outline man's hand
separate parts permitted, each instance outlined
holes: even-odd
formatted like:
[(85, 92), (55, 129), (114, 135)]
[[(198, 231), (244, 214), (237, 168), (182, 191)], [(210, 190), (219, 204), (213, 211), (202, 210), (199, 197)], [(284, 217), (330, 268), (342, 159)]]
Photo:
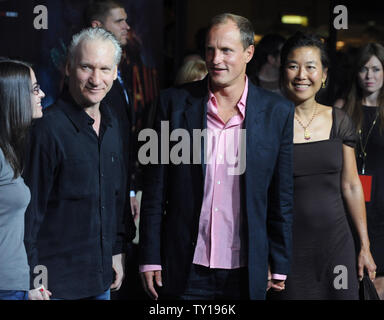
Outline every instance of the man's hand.
[(135, 221), (139, 218), (140, 212), (140, 208), (138, 200), (137, 201), (136, 197), (130, 197), (130, 201), (131, 211), (133, 218), (134, 222)]
[(155, 289), (154, 286), (153, 278), (155, 278), (156, 285), (159, 287), (162, 287), (162, 279), (161, 272), (160, 270), (158, 271), (149, 271), (140, 273), (141, 278), (143, 287), (145, 291), (151, 299), (156, 300), (158, 299), (158, 294)]
[(271, 288), (272, 288), (277, 291), (281, 291), (285, 289), (285, 280), (280, 280), (272, 279), (272, 275), (270, 270), (270, 266), (268, 266), (268, 276), (267, 291)]
[(122, 284), (125, 274), (125, 255), (126, 254), (123, 253), (116, 255), (115, 254), (112, 258), (112, 267), (115, 273), (115, 280), (111, 285), (110, 287), (111, 291), (115, 291), (119, 290)]

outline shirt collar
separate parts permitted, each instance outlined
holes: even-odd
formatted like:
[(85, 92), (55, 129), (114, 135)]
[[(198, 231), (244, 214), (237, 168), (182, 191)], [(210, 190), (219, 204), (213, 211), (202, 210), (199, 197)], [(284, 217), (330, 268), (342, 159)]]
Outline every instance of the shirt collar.
[[(238, 103), (237, 102), (237, 106), (243, 118), (245, 117), (245, 113), (247, 97), (248, 93), (248, 78), (246, 74), (245, 76), (245, 84), (243, 92), (241, 97)], [(209, 112), (217, 114), (217, 100), (216, 98), (210, 89), (208, 83), (208, 100), (213, 103), (209, 104), (208, 105), (208, 112)], [(213, 106), (214, 110), (211, 109)]]
[[(60, 97), (62, 107), (63, 107), (64, 111), (78, 129), (85, 127), (89, 127), (89, 125), (93, 125), (94, 121), (85, 111), (82, 107), (78, 105), (71, 95), (67, 87), (63, 91)], [(111, 114), (109, 108), (105, 103), (101, 102), (100, 105), (101, 121), (107, 126), (112, 127), (112, 121)]]

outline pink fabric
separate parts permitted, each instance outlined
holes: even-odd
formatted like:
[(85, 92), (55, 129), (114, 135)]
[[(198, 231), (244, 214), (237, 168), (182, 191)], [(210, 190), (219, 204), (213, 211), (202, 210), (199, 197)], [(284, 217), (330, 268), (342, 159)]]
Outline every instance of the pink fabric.
[(139, 272), (155, 271), (162, 270), (162, 269), (161, 265), (140, 265), (139, 268)]
[(207, 150), (208, 150), (203, 200), (199, 223), (199, 228), (193, 263), (212, 268), (232, 269), (246, 266), (246, 257), (244, 235), (242, 228), (243, 220), (240, 214), (240, 176), (228, 174), (230, 169), (238, 166), (233, 161), (238, 155), (240, 131), (245, 116), (246, 102), (248, 90), (248, 79), (246, 79), (245, 87), (240, 100), (237, 105), (238, 112), (225, 124), (218, 114), (218, 105), (215, 97), (209, 90), (209, 98), (207, 106), (207, 127), (208, 131)]
[(271, 277), (272, 275), (272, 279), (279, 280), (286, 280), (287, 276), (286, 275), (276, 274), (272, 274)]

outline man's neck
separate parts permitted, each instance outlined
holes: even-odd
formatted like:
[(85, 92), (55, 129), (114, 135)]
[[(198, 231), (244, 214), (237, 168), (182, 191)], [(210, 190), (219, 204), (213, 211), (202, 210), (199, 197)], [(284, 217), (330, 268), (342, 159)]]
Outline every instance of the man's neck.
[(85, 107), (84, 110), (90, 117), (96, 121), (99, 117), (100, 119), (100, 111), (99, 107), (101, 105), (98, 103), (99, 104), (89, 107)]
[(219, 106), (222, 108), (235, 108), (241, 97), (244, 91), (246, 82), (244, 76), (244, 81), (240, 81), (236, 84), (225, 87), (217, 87), (210, 85), (210, 88), (215, 97), (217, 101)]

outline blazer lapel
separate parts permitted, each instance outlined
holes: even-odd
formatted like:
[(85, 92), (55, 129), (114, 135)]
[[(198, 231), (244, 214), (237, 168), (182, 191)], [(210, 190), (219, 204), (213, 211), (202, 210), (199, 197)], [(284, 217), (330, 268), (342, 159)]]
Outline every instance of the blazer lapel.
[(246, 129), (246, 148), (245, 152), (246, 160), (246, 168), (245, 173), (246, 183), (247, 185), (247, 177), (253, 174), (248, 175), (247, 173), (251, 173), (252, 171), (256, 169), (255, 163), (257, 163), (257, 159), (254, 159), (256, 145), (259, 140), (258, 136), (268, 134), (267, 132), (262, 132), (261, 127), (261, 121), (263, 120), (262, 113), (265, 112), (268, 107), (263, 98), (263, 94), (260, 94), (259, 89), (251, 83), (249, 81), (248, 95), (247, 99), (246, 112), (243, 128)]
[(200, 141), (200, 147), (197, 143), (193, 143), (193, 130), (197, 129), (201, 131), (207, 128), (207, 104), (208, 100), (207, 81), (201, 81), (201, 87), (198, 88), (198, 95), (190, 95), (187, 100), (187, 107), (185, 113), (184, 113), (190, 137), (191, 137), (191, 162), (194, 159), (192, 158), (199, 159), (199, 162), (202, 166), (203, 177), (205, 180), (206, 166), (204, 159), (204, 155), (206, 154), (204, 139), (203, 136)]

